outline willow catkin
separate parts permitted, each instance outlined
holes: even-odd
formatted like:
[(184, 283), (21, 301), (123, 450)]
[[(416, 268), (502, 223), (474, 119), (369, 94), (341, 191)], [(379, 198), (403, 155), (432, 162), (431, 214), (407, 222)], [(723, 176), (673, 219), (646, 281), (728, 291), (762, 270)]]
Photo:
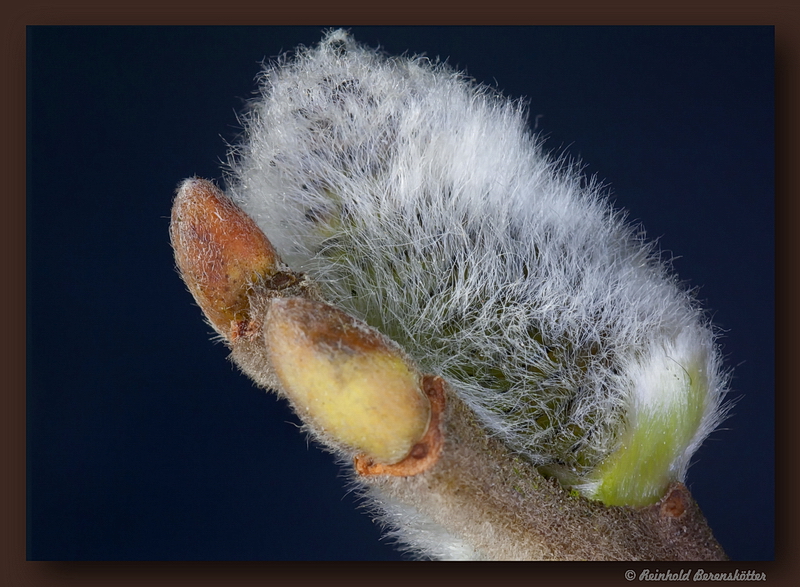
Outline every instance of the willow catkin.
[[(727, 383), (713, 329), (689, 292), (682, 287), (653, 246), (610, 205), (598, 186), (582, 177), (577, 167), (548, 156), (528, 127), (524, 107), (440, 64), (421, 57), (390, 57), (356, 43), (345, 31), (330, 31), (316, 48), (304, 48), (267, 66), (260, 79), (260, 96), (243, 116), (244, 139), (230, 151), (227, 195), (257, 223), (282, 261), (295, 272), (307, 274), (323, 300), (377, 330), (404, 350), (421, 372), (442, 377), (491, 434), (521, 459), (586, 497), (611, 505), (647, 506), (660, 500), (672, 483), (682, 482), (693, 453), (724, 417)], [(381, 505), (395, 518), (424, 529), (427, 522), (406, 505), (388, 502)], [(423, 429), (412, 429), (409, 442), (391, 451), (390, 460), (400, 458)], [(454, 552), (468, 552), (470, 547), (456, 545)]]

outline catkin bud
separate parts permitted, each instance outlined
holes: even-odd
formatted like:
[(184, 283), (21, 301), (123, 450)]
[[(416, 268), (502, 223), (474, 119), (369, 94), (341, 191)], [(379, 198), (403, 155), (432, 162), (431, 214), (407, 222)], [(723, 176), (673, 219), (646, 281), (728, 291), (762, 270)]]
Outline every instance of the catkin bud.
[(324, 303), (297, 298), (273, 299), (266, 319), (265, 338), (271, 363), (284, 391), (301, 417), (326, 439), (364, 453), (379, 462), (393, 464), (403, 460), (426, 432), (430, 419), (430, 402), (421, 390), (421, 376), (393, 343), (375, 330), (345, 313)]
[(185, 283), (213, 327), (223, 335), (228, 336), (232, 321), (246, 320), (249, 308), (248, 293), (257, 282), (275, 274), (280, 261), (273, 247), (254, 221), (229, 200), (218, 187), (209, 181), (197, 178), (184, 180), (178, 191), (172, 210), (170, 234), (177, 264)]

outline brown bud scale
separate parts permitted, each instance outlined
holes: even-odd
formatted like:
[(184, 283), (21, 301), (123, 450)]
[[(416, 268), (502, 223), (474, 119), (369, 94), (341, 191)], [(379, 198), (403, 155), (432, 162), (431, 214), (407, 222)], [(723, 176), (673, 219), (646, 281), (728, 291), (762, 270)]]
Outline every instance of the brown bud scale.
[(272, 279), (282, 288), (293, 283), (294, 276), (278, 273), (280, 262), (278, 256), (271, 244), (252, 219), (227, 198), (219, 188), (209, 181), (197, 178), (185, 180), (179, 189), (172, 210), (170, 234), (177, 265), (188, 288), (214, 328), (226, 337), (231, 333), (231, 322), (248, 320), (249, 316), (249, 292), (257, 283)]

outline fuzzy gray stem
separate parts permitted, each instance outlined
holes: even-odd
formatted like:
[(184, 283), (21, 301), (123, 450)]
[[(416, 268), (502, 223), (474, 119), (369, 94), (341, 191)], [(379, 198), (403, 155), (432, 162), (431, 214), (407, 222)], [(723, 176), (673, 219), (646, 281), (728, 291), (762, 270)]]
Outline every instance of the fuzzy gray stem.
[(496, 439), (489, 437), (477, 421), (475, 414), (449, 389), (443, 427), (445, 443), (439, 462), (427, 472), (411, 477), (367, 476), (363, 481), (385, 496), (412, 506), (453, 535), (461, 538), (485, 559), (501, 560), (726, 560), (725, 553), (715, 539), (700, 510), (683, 484), (675, 483), (659, 503), (645, 508), (610, 507), (566, 491), (553, 480), (546, 479), (527, 463), (512, 454)]

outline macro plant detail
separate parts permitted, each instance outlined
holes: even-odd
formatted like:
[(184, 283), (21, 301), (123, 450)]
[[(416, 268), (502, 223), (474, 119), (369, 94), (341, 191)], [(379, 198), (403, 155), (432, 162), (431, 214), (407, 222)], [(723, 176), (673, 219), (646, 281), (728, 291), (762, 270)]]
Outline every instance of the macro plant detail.
[(427, 58), (390, 57), (357, 44), (345, 31), (330, 31), (316, 48), (303, 48), (267, 67), (259, 80), (261, 95), (243, 116), (245, 138), (231, 150), (226, 193), (208, 181), (192, 177), (181, 184), (174, 204), (170, 232), (179, 272), (211, 325), (230, 347), (232, 360), (259, 385), (288, 399), (312, 437), (351, 464), (352, 475), (394, 537), (415, 556), (448, 559), (648, 559), (721, 560), (725, 556), (683, 483), (691, 456), (724, 416), (727, 381), (711, 325), (653, 248), (575, 167), (549, 157), (528, 129), (523, 106)]

